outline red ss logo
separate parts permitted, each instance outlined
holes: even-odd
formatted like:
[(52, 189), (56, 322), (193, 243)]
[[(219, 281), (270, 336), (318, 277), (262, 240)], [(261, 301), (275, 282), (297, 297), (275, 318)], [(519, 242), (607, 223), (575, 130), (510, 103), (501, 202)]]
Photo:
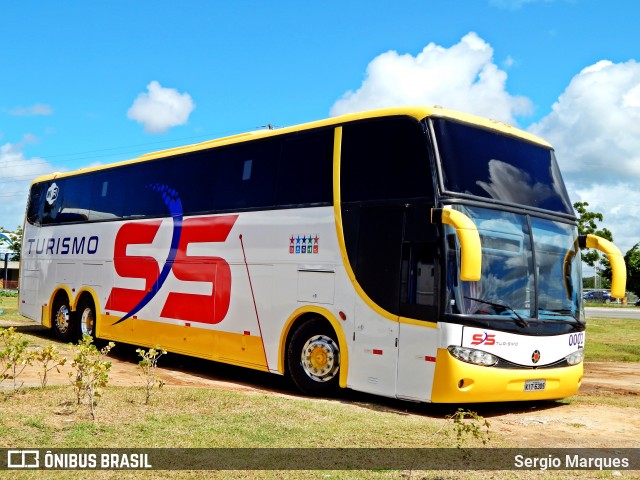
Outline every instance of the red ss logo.
[[(213, 324), (221, 322), (225, 317), (229, 308), (231, 292), (231, 271), (228, 263), (220, 257), (206, 256), (187, 256), (188, 244), (210, 242), (225, 242), (238, 216), (229, 215), (218, 217), (200, 217), (183, 220), (178, 250), (171, 268), (173, 275), (179, 280), (187, 282), (205, 282), (211, 284), (211, 292), (207, 294), (194, 294), (170, 292), (160, 314), (162, 317)], [(114, 267), (120, 277), (145, 279), (145, 290), (140, 290), (116, 287), (112, 288), (105, 309), (128, 313), (151, 291), (160, 274), (158, 263), (155, 258), (143, 256), (127, 256), (126, 251), (128, 245), (152, 243), (161, 225), (160, 220), (146, 222), (128, 223), (123, 225), (117, 233), (114, 250)]]
[(473, 335), (471, 345), (475, 346), (480, 345), (490, 346), (495, 345), (495, 334), (478, 333)]

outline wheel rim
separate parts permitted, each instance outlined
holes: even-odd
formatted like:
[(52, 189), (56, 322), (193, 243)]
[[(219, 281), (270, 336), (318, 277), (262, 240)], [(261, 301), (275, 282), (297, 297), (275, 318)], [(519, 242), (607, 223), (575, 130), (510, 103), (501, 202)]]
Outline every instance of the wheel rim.
[(309, 339), (305, 344), (302, 350), (301, 358), (301, 362), (304, 372), (312, 379), (319, 382), (325, 382), (333, 379), (338, 371), (340, 362), (339, 349), (336, 343), (329, 337), (322, 335), (318, 335)]
[(95, 317), (92, 309), (88, 307), (83, 310), (81, 317), (81, 330), (83, 335), (93, 335), (95, 322)]
[(59, 307), (56, 313), (55, 321), (57, 330), (62, 334), (64, 334), (68, 331), (69, 327), (69, 310), (65, 304)]

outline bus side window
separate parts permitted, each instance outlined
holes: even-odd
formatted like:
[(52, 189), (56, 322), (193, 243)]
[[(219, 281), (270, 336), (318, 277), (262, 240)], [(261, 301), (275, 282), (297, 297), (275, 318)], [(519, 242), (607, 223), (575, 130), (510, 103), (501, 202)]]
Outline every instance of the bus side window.
[(348, 257), (358, 282), (370, 298), (384, 309), (394, 314), (422, 320), (435, 320), (436, 306), (435, 247), (436, 231), (429, 221), (429, 212), (434, 203), (434, 193), (427, 140), (421, 125), (413, 119), (400, 116), (344, 124), (342, 138), (340, 190), (343, 227)]
[(343, 126), (341, 192), (342, 202), (421, 198), (433, 198), (433, 186), (430, 165), (430, 159), (424, 134), (419, 123), (405, 118), (389, 118), (381, 120), (357, 122)]
[(119, 175), (119, 170), (108, 170), (98, 173), (94, 176), (89, 217), (89, 221), (112, 220), (121, 218), (123, 214), (123, 207), (125, 199), (125, 187), (122, 179), (122, 175)]
[(220, 211), (240, 209), (259, 208), (273, 208), (274, 201), (275, 175), (280, 148), (281, 139), (271, 139), (230, 146), (220, 150), (220, 156), (217, 173), (214, 183), (215, 209)]
[(32, 186), (30, 193), (27, 214), (27, 218), (28, 222), (39, 226), (43, 221), (43, 214), (46, 191), (46, 183), (40, 183)]
[(435, 275), (433, 259), (434, 255), (426, 245), (422, 244), (415, 245), (405, 244), (403, 247), (401, 277), (402, 284), (401, 295), (401, 303), (424, 305), (431, 305), (434, 303)]
[(328, 205), (332, 204), (332, 187), (333, 147), (334, 133), (333, 129), (327, 129), (307, 134), (298, 134), (286, 137), (283, 143), (278, 170), (276, 193), (276, 206), (299, 206), (319, 204)]
[(91, 193), (91, 187), (92, 177), (88, 175), (80, 175), (82, 176), (55, 179), (45, 184), (47, 196), (43, 204), (43, 223), (48, 224), (73, 223), (84, 222), (88, 221), (89, 205)]

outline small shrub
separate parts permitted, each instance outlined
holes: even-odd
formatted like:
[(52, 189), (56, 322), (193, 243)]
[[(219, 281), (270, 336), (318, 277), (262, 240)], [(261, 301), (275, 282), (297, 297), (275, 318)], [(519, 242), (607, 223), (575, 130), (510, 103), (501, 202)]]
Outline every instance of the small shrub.
[(6, 329), (0, 329), (0, 383), (9, 378), (13, 378), (13, 388), (15, 393), (23, 384), (17, 385), (17, 377), (23, 372), (27, 365), (31, 365), (33, 361), (33, 353), (26, 348), (29, 346), (29, 341), (25, 339), (23, 335), (17, 334), (14, 327)]
[(103, 359), (116, 344), (111, 342), (99, 351), (93, 343), (93, 338), (89, 335), (84, 334), (82, 340), (79, 340), (77, 345), (72, 345), (74, 349), (73, 361), (72, 366), (76, 372), (69, 372), (70, 379), (75, 391), (76, 395), (77, 404), (80, 405), (83, 399), (87, 398), (91, 417), (95, 421), (95, 407), (98, 399), (102, 394), (102, 388), (106, 387), (109, 379), (109, 374), (112, 363)]
[(155, 348), (151, 348), (147, 351), (140, 349), (135, 350), (142, 359), (138, 364), (141, 371), (141, 375), (145, 381), (145, 404), (148, 405), (155, 386), (157, 383), (159, 390), (164, 384), (163, 379), (158, 378), (156, 374), (157, 362), (161, 356), (167, 354), (167, 351), (162, 349), (158, 344)]
[(41, 367), (38, 372), (41, 383), (41, 388), (44, 389), (47, 385), (49, 372), (55, 369), (60, 374), (60, 367), (66, 364), (67, 359), (59, 354), (56, 346), (51, 344), (34, 352), (34, 360), (39, 363)]
[(456, 435), (456, 445), (458, 449), (463, 448), (469, 437), (476, 440), (480, 440), (484, 446), (490, 441), (489, 431), (490, 423), (476, 412), (459, 408), (456, 412), (446, 416), (447, 420), (451, 421), (451, 427)]

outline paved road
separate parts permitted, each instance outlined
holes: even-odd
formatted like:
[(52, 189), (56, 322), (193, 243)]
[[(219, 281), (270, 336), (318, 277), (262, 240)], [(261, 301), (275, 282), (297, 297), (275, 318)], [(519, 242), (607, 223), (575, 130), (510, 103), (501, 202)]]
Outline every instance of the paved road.
[(631, 307), (619, 308), (593, 307), (585, 307), (585, 313), (587, 318), (601, 317), (614, 318), (627, 318), (640, 320), (640, 308)]

